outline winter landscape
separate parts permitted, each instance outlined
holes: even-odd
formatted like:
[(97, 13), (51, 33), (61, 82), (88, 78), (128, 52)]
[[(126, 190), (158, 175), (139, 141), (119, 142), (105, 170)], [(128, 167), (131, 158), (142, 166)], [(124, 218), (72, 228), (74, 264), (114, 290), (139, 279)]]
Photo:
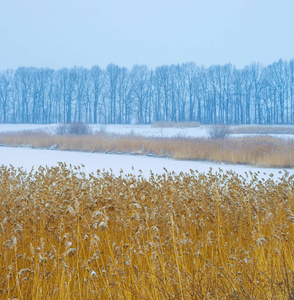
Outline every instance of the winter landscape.
[(3, 46), (0, 50), (0, 165), (0, 299), (258, 299), (294, 299), (294, 83), (293, 2), (227, 0), (193, 1), (82, 1), (53, 0), (39, 2), (29, 0), (24, 3), (0, 2), (0, 34)]
[[(140, 144), (137, 152), (129, 151), (120, 152), (119, 148), (108, 149), (101, 151), (95, 149), (80, 151), (79, 147), (66, 149), (62, 152), (54, 142), (50, 140), (50, 144), (43, 146), (35, 146), (35, 141), (38, 140), (38, 135), (48, 134), (52, 137), (56, 136), (56, 132), (60, 124), (0, 124), (1, 159), (1, 163), (5, 165), (12, 165), (16, 167), (21, 167), (28, 171), (32, 168), (36, 169), (41, 165), (50, 167), (55, 166), (60, 162), (66, 163), (67, 165), (78, 166), (83, 165), (83, 171), (87, 174), (99, 170), (111, 171), (117, 176), (121, 174), (121, 170), (125, 174), (142, 175), (148, 179), (150, 172), (157, 174), (165, 173), (164, 168), (170, 172), (190, 172), (190, 169), (199, 171), (201, 173), (207, 173), (211, 170), (215, 173), (221, 169), (225, 171), (231, 170), (241, 175), (250, 171), (254, 173), (260, 172), (260, 176), (267, 177), (272, 173), (276, 179), (280, 176), (282, 170), (286, 170), (290, 174), (294, 173), (291, 164), (283, 166), (279, 168), (272, 168), (268, 165), (244, 164), (240, 165), (235, 162), (231, 164), (225, 161), (215, 162), (213, 160), (207, 161), (200, 159), (192, 159), (181, 160), (169, 158), (167, 154), (159, 155), (151, 153), (141, 153), (142, 145)], [(128, 140), (133, 139), (141, 138), (176, 139), (180, 137), (181, 151), (184, 147), (182, 146), (184, 140), (188, 141), (193, 138), (198, 138), (209, 139), (209, 131), (212, 129), (208, 126), (202, 126), (191, 128), (179, 128), (165, 127), (158, 128), (151, 125), (98, 125), (89, 125), (94, 135), (98, 133), (97, 139), (101, 138), (100, 132), (102, 127), (107, 140), (114, 138), (118, 140), (124, 137)], [(293, 129), (289, 126), (273, 126), (267, 135), (255, 133), (249, 134), (230, 134), (230, 139), (235, 139), (249, 137), (269, 137), (275, 139), (279, 142), (279, 139), (288, 141), (294, 139), (294, 134), (289, 134)], [(13, 134), (17, 134), (11, 145), (10, 141), (2, 141), (5, 136), (10, 140)], [(288, 133), (280, 134), (273, 133), (277, 129), (282, 129)], [(243, 132), (248, 132), (251, 126), (243, 126)], [(23, 135), (20, 144), (15, 140)], [(28, 135), (32, 135), (33, 142), (31, 144)], [(272, 156), (278, 161), (276, 152)], [(82, 137), (78, 135), (73, 138), (78, 139)], [(223, 142), (228, 143), (228, 138)], [(239, 131), (242, 129), (237, 127)], [(115, 133), (115, 137), (111, 136)]]

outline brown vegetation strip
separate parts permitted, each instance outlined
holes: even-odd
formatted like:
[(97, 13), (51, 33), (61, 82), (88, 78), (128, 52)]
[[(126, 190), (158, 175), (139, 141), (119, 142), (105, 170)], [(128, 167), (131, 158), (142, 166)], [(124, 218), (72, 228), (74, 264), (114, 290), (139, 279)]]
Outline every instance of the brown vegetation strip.
[(88, 136), (60, 135), (52, 135), (42, 132), (27, 132), (0, 134), (0, 144), (12, 146), (27, 145), (36, 148), (48, 148), (52, 147), (62, 150), (69, 150), (86, 151), (131, 153), (144, 155), (148, 154), (186, 160), (205, 160), (238, 164), (245, 164), (269, 167), (294, 167), (294, 141), (262, 136), (262, 137), (231, 138), (225, 139), (213, 139), (197, 138), (193, 139), (181, 138), (148, 138), (136, 136), (128, 136), (110, 135), (103, 133)]
[(116, 177), (110, 173), (97, 173), (86, 177), (78, 167), (69, 169), (61, 163), (58, 167), (43, 168), (27, 173), (20, 169), (0, 167), (0, 299), (217, 299), (292, 299), (294, 281), (294, 178), (286, 175), (278, 182), (251, 174), (246, 179), (231, 172), (205, 175), (196, 173), (153, 175), (148, 179), (131, 175)]

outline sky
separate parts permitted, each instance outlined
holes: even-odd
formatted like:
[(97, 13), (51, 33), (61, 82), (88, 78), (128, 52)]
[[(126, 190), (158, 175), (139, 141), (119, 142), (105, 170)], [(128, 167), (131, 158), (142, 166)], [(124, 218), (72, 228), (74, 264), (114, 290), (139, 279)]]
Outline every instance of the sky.
[(257, 61), (265, 66), (281, 59), (289, 60), (294, 58), (294, 0), (99, 0), (0, 0), (0, 70), (15, 69), (21, 66), (46, 67), (57, 69), (65, 67), (82, 66), (88, 68), (97, 65), (103, 68), (112, 63), (129, 68), (136, 64), (144, 64), (151, 68), (163, 65), (179, 64), (192, 61), (199, 65), (209, 66), (216, 64), (222, 65), (230, 63), (240, 68)]

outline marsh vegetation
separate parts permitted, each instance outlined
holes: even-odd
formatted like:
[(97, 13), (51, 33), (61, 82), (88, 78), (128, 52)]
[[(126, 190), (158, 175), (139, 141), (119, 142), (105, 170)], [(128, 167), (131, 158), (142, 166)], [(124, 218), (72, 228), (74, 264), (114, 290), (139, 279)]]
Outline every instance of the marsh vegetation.
[(196, 172), (175, 174), (165, 173), (161, 175), (151, 174), (149, 179), (129, 174), (115, 177), (111, 172), (99, 172), (86, 176), (80, 168), (60, 164), (56, 167), (48, 168), (41, 167), (30, 172), (5, 166), (0, 167), (0, 200), (1, 204), (0, 247), (0, 291), (2, 299), (116, 299), (272, 299), (283, 299), (293, 297), (294, 205), (294, 177), (284, 173), (278, 181), (263, 179), (253, 173), (243, 177), (231, 172), (200, 174)]

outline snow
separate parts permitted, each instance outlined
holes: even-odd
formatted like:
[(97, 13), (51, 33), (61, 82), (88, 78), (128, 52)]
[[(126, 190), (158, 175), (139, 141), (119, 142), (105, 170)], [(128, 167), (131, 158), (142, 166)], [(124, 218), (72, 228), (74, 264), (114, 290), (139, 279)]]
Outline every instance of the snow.
[(207, 128), (203, 126), (190, 128), (157, 128), (150, 125), (106, 125), (105, 131), (111, 133), (115, 133), (123, 135), (131, 134), (143, 136), (148, 137), (203, 137), (208, 137)]
[[(102, 131), (108, 133), (114, 133), (122, 135), (138, 135), (148, 137), (206, 137), (208, 136), (206, 128), (202, 126), (193, 128), (156, 128), (149, 125), (131, 125), (111, 124), (109, 125), (98, 124), (94, 125), (90, 125), (94, 132), (98, 131)], [(50, 133), (54, 133), (58, 125), (58, 124), (0, 124), (0, 132), (17, 132), (26, 130), (34, 131), (38, 131), (42, 130)]]
[(30, 131), (38, 131), (42, 130), (47, 132), (54, 133), (55, 130), (57, 126), (57, 124), (45, 124), (47, 125), (41, 124), (0, 124), (0, 132), (11, 132)]
[[(209, 172), (210, 168), (214, 172), (218, 172), (220, 167), (224, 171), (231, 170), (239, 174), (244, 176), (245, 172), (260, 172), (260, 176), (266, 179), (272, 173), (276, 179), (282, 175), (279, 172), (283, 169), (261, 168), (251, 166), (219, 164), (210, 162), (194, 161), (182, 161), (165, 158), (160, 158), (143, 156), (108, 154), (80, 152), (72, 151), (48, 150), (34, 149), (22, 147), (0, 147), (0, 165), (22, 167), (29, 172), (33, 166), (36, 170), (40, 165), (49, 167), (56, 166), (59, 162), (63, 162), (69, 165), (77, 166), (83, 164), (82, 170), (87, 174), (92, 172), (96, 173), (97, 169), (108, 171), (112, 170), (115, 175), (119, 176), (121, 171), (125, 174), (132, 174), (137, 175), (141, 174), (148, 179), (151, 171), (156, 174), (161, 174), (165, 173), (164, 168), (171, 172), (173, 171), (177, 173), (184, 172), (190, 172), (190, 169), (205, 173)], [(287, 169), (290, 175), (294, 174), (294, 169)]]
[[(208, 126), (202, 126), (190, 128), (160, 128), (152, 127), (152, 125), (134, 125), (112, 124), (105, 125), (101, 124), (89, 125), (93, 130), (93, 132), (102, 131), (108, 133), (115, 133), (121, 135), (137, 135), (147, 137), (174, 137), (191, 138), (208, 137)], [(0, 132), (7, 132), (34, 131), (45, 131), (49, 133), (54, 134), (58, 125), (59, 124), (0, 124)], [(294, 139), (294, 135), (290, 134), (266, 134), (269, 136), (286, 139)], [(230, 137), (241, 137), (256, 136), (260, 136), (263, 134), (231, 134)], [(249, 127), (253, 125), (251, 125), (245, 125)]]

